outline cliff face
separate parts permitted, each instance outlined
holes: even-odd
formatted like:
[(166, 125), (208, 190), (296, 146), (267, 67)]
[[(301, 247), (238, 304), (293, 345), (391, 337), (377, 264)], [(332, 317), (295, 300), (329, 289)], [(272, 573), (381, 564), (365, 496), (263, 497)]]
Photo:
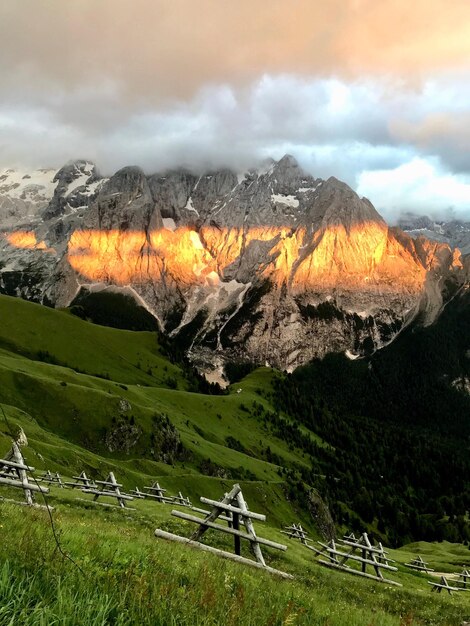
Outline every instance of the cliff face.
[(457, 219), (451, 219), (447, 221), (435, 221), (426, 216), (419, 216), (408, 212), (401, 215), (398, 224), (400, 228), (409, 234), (414, 237), (422, 236), (435, 241), (447, 243), (454, 248), (459, 248), (464, 255), (470, 254), (470, 222)]
[(458, 287), (469, 279), (459, 251), (422, 237), (415, 239), (397, 229), (389, 228), (368, 200), (359, 198), (348, 186), (332, 177), (325, 181), (308, 176), (289, 155), (277, 162), (267, 163), (263, 169), (238, 175), (227, 170), (197, 176), (182, 169), (148, 177), (136, 167), (125, 167), (108, 180), (101, 178), (92, 164), (83, 161), (67, 165), (56, 173), (46, 172), (33, 190), (17, 172), (6, 171), (0, 177), (0, 225), (5, 232), (0, 248), (0, 288), (6, 292), (62, 306), (69, 304), (82, 286), (130, 288), (159, 321), (162, 329), (176, 337), (184, 335), (188, 354), (201, 369), (216, 371), (225, 359), (241, 358), (289, 369), (332, 350), (347, 350), (352, 358), (390, 341), (403, 325), (421, 311), (429, 323), (441, 310), (450, 282)]

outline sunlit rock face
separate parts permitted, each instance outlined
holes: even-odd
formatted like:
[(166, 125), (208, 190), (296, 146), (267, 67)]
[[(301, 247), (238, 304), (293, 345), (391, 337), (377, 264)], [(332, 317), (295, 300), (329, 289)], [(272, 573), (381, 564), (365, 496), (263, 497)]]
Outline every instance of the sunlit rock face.
[[(83, 160), (69, 164), (56, 173), (48, 171), (42, 188), (23, 189), (25, 179), (9, 171), (0, 188), (0, 214), (4, 235), (0, 243), (0, 287), (2, 291), (61, 306), (68, 305), (81, 287), (93, 285), (93, 289), (111, 285), (130, 288), (159, 321), (162, 329), (175, 337), (184, 336), (188, 354), (202, 370), (217, 367), (228, 359), (241, 358), (289, 369), (329, 351), (346, 351), (353, 358), (389, 342), (406, 323), (420, 313), (427, 324), (439, 314), (446, 297), (468, 281), (468, 271), (457, 249), (422, 237), (414, 238), (387, 225), (368, 200), (359, 198), (347, 185), (332, 177), (326, 181), (307, 175), (289, 155), (277, 162), (269, 161), (262, 168), (239, 174), (226, 170), (197, 175), (180, 169), (147, 177), (138, 167), (125, 167), (108, 180), (102, 179), (93, 165)], [(20, 216), (15, 227), (11, 218), (15, 211)]]

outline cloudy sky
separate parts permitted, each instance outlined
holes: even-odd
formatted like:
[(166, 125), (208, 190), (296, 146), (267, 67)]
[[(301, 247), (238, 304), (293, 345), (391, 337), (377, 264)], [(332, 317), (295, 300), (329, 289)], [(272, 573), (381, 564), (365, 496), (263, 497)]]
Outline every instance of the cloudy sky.
[(292, 153), (308, 171), (317, 176), (337, 175), (367, 197), (391, 220), (404, 210), (443, 216), (470, 217), (470, 0), (219, 0), (1, 0), (0, 11), (0, 166), (59, 166), (73, 158), (92, 158), (106, 175), (124, 165), (139, 164), (149, 173), (180, 164), (196, 169), (225, 166), (243, 169), (266, 157)]

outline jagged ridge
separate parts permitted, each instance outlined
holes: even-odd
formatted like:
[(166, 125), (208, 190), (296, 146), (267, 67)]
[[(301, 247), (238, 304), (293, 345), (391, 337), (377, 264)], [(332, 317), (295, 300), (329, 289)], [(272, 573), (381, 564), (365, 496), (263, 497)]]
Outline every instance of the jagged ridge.
[(17, 173), (8, 171), (1, 174), (1, 223), (12, 231), (11, 212), (16, 212), (16, 232), (7, 232), (0, 253), (2, 291), (61, 306), (68, 305), (82, 286), (131, 288), (137, 298), (157, 317), (162, 328), (177, 338), (182, 328), (191, 329), (188, 353), (201, 368), (222, 365), (225, 359), (248, 359), (289, 369), (332, 350), (349, 350), (351, 355), (359, 355), (390, 340), (422, 308), (430, 322), (437, 315), (446, 296), (441, 287), (447, 279), (462, 285), (468, 275), (458, 251), (421, 237), (414, 239), (397, 229), (389, 228), (370, 202), (333, 177), (325, 181), (306, 174), (288, 154), (280, 160), (238, 175), (226, 169), (198, 175), (181, 169), (147, 176), (138, 167), (125, 167), (109, 179), (102, 179), (94, 166), (85, 160), (69, 164), (57, 172), (42, 172), (43, 188), (35, 189), (36, 199), (31, 201), (31, 191)]

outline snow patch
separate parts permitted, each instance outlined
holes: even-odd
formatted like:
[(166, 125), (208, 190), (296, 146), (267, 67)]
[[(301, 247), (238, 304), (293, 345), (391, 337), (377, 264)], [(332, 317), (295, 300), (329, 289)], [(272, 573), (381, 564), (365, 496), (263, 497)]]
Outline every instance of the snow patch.
[(295, 196), (291, 195), (276, 194), (272, 194), (271, 196), (271, 200), (276, 203), (279, 203), (296, 208), (299, 206), (299, 201)]
[[(217, 349), (220, 350), (222, 349), (221, 341), (220, 337), (222, 332), (227, 325), (230, 321), (239, 311), (243, 305), (244, 301), (244, 298), (252, 283), (250, 282), (243, 286), (242, 284), (243, 288), (238, 295), (237, 300), (237, 306), (235, 310), (228, 318), (225, 322), (220, 328), (217, 335)], [(237, 281), (230, 281), (231, 284)]]
[(86, 195), (92, 195), (100, 189), (104, 183), (108, 181), (108, 177), (103, 179), (97, 180), (87, 185), (87, 190)]
[(173, 231), (177, 230), (176, 229), (176, 224), (173, 218), (163, 218), (163, 227), (168, 230)]
[(220, 284), (220, 287), (224, 289), (229, 293), (231, 293), (239, 289), (244, 289), (246, 285), (237, 281), (233, 278), (232, 280), (228, 282), (224, 282)]
[(190, 196), (184, 208), (190, 211), (195, 212), (199, 217), (199, 215), (198, 211), (194, 208), (192, 201), (192, 197)]
[(51, 169), (40, 169), (29, 172), (22, 170), (5, 169), (0, 171), (0, 194), (8, 196), (12, 198), (21, 198), (24, 194), (41, 196), (41, 199), (51, 200), (58, 182), (53, 182), (57, 170)]

